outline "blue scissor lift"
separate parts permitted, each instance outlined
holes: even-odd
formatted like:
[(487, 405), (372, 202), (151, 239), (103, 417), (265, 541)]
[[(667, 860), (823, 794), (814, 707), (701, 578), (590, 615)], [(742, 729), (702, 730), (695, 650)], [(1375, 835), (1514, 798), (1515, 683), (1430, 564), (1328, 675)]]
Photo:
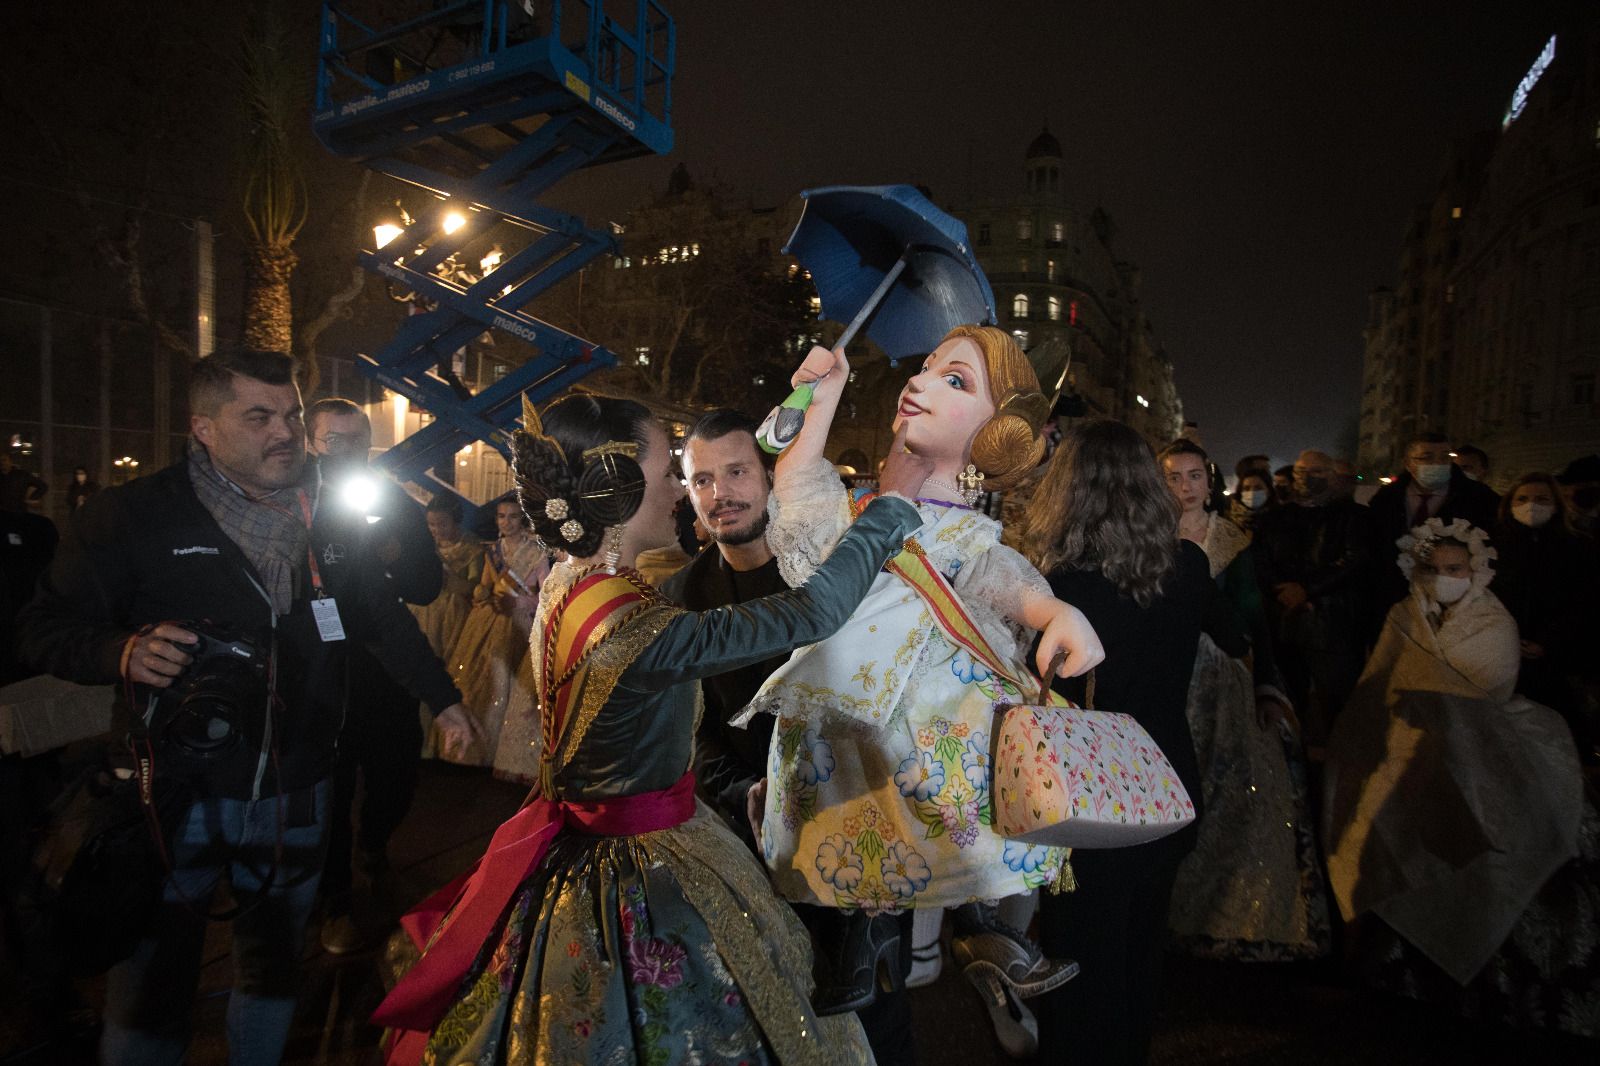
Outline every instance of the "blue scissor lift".
[[(615, 235), (536, 202), (542, 193), (575, 169), (672, 149), (670, 115), (675, 46), (674, 23), (655, 0), (470, 0), (415, 2), (418, 15), (397, 25), (371, 26), (359, 21), (360, 1), (324, 2), (314, 131), (329, 151), (432, 192), (439, 198), (379, 249), (359, 253), (363, 266), (413, 294), (421, 307), (380, 352), (361, 358), (361, 371), (433, 415), (433, 421), (377, 460), (392, 474), (438, 492), (452, 492), (427, 472), (473, 440), (484, 440), (508, 455), (505, 431), (520, 417), (522, 393), (540, 402), (588, 373), (616, 364), (614, 354), (523, 311), (534, 298), (602, 253), (617, 251)], [(534, 344), (539, 354), (475, 396), (466, 393), (437, 372), (471, 339), (493, 329)], [(504, 257), (462, 268), (470, 246), (473, 256), (492, 246)], [(447, 234), (444, 222), (454, 212), (466, 222)]]

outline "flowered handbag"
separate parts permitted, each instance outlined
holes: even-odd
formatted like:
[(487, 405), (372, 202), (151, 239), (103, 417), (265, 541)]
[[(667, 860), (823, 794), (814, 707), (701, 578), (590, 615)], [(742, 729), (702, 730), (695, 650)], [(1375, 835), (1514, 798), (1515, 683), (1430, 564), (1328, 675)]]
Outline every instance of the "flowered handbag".
[(1195, 806), (1169, 760), (1144, 728), (1128, 714), (1094, 710), (1094, 676), (1090, 673), (1086, 708), (1050, 704), (1050, 687), (1062, 660), (1058, 659), (1048, 668), (1037, 705), (996, 704), (992, 763), (995, 828), (1002, 836), (1031, 844), (1079, 848), (1109, 848), (1143, 844), (1174, 832), (1195, 821)]

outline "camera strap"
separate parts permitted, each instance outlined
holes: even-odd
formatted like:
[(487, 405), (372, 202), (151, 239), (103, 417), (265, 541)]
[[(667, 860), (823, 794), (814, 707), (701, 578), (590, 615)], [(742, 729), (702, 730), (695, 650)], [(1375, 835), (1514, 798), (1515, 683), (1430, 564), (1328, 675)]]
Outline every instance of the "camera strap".
[[(286, 799), (281, 787), (277, 742), (274, 730), (269, 746), (269, 755), (279, 787), (275, 800), (276, 808), (274, 850), (272, 863), (252, 901), (215, 912), (189, 895), (176, 877), (165, 832), (162, 826), (155, 796), (156, 757), (145, 718), (135, 714), (124, 743), (134, 760), (134, 772), (138, 782), (139, 801), (146, 825), (169, 881), (185, 907), (202, 920), (230, 921), (259, 906), (274, 883), (282, 861), (286, 820)], [(276, 651), (274, 647), (270, 693), (269, 716), (277, 703), (275, 675)], [(134, 706), (134, 682), (124, 676), (124, 693), (131, 711)], [(141, 629), (141, 635), (155, 627), (151, 625)]]

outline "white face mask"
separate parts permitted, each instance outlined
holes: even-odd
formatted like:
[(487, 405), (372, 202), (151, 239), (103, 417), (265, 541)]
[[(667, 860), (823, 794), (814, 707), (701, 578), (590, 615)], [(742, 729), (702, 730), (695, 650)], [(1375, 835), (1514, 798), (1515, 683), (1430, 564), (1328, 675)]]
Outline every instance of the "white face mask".
[(1520, 503), (1514, 504), (1511, 509), (1512, 514), (1517, 522), (1531, 528), (1540, 528), (1554, 516), (1555, 509), (1552, 504), (1529, 501)]
[(1442, 575), (1423, 575), (1423, 588), (1433, 600), (1442, 605), (1450, 605), (1460, 600), (1471, 588), (1472, 580), (1468, 577), (1457, 577)]
[(1448, 463), (1441, 464), (1419, 464), (1415, 476), (1418, 483), (1425, 489), (1431, 492), (1436, 492), (1448, 487), (1451, 478), (1452, 464)]
[(1268, 497), (1267, 491), (1263, 489), (1253, 489), (1240, 492), (1239, 497), (1244, 506), (1252, 511), (1260, 509), (1266, 504)]

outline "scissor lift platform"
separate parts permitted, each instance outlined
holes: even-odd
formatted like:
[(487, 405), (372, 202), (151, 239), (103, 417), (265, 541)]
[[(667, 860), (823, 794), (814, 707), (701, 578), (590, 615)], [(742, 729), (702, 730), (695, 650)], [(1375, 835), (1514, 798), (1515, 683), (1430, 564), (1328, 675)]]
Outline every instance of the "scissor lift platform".
[[(390, 344), (361, 362), (362, 371), (430, 413), (435, 420), (379, 459), (394, 475), (447, 492), (427, 471), (476, 438), (507, 452), (504, 432), (517, 420), (524, 391), (538, 402), (595, 370), (616, 364), (614, 354), (539, 319), (523, 310), (533, 299), (601, 254), (618, 251), (614, 234), (537, 203), (544, 190), (580, 168), (672, 150), (671, 91), (675, 57), (675, 24), (655, 0), (546, 0), (528, 5), (510, 0), (459, 0), (437, 4), (405, 21), (379, 27), (362, 21), (356, 0), (324, 3), (313, 131), (330, 151), (428, 191), (438, 198), (381, 247), (360, 253), (362, 265), (406, 290), (429, 310), (410, 316)], [(494, 329), (534, 344), (540, 354), (476, 396), (465, 396), (436, 371), (473, 337)]]

